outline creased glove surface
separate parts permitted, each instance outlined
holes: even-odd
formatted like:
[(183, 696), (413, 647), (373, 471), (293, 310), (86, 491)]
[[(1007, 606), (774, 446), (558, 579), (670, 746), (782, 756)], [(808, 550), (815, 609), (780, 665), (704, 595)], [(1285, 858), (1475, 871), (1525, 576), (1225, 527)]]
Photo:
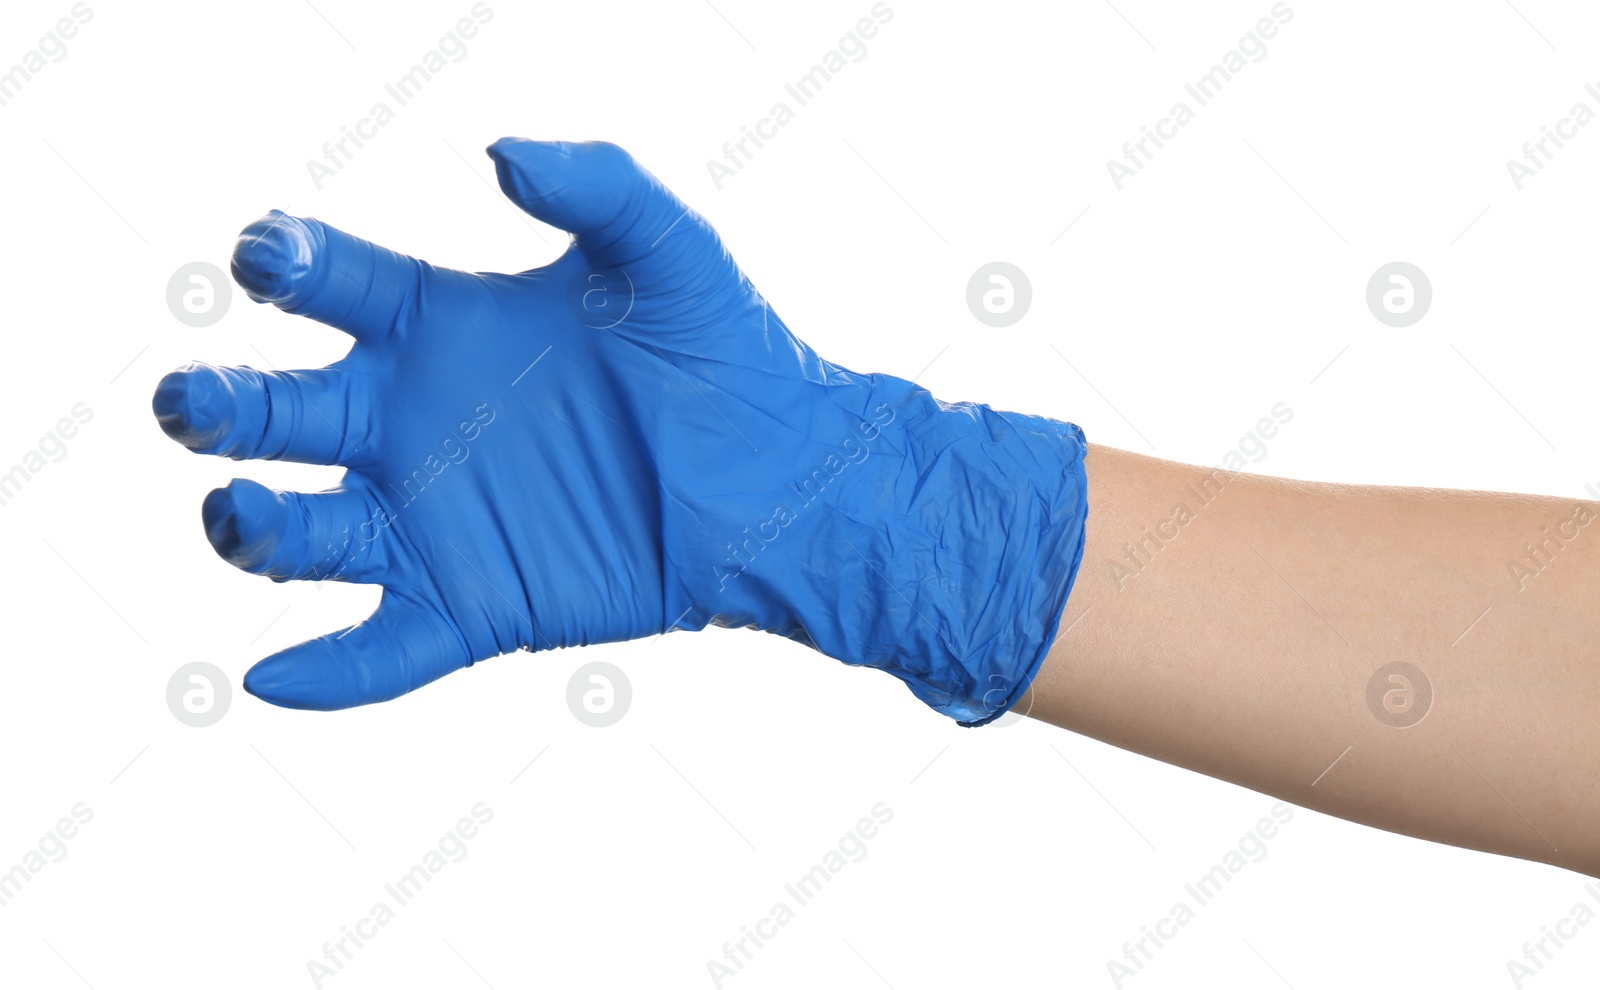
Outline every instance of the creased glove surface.
[(1068, 423), (939, 401), (910, 381), (856, 373), (825, 361), (794, 336), (737, 268), (712, 228), (616, 146), (504, 140), (489, 148), (504, 192), (527, 213), (574, 234), (569, 250), (552, 265), (516, 274), (467, 273), (435, 267), (362, 241), (321, 222), (273, 212), (245, 229), (234, 252), (234, 276), (252, 298), (345, 330), (356, 340), (348, 356), (325, 369), (285, 372), (192, 364), (162, 379), (153, 406), (167, 435), (199, 453), (344, 465), (340, 486), (317, 494), (278, 492), (241, 479), (205, 498), (202, 520), (217, 553), (241, 568), (278, 579), (333, 579), (382, 584), (381, 607), (367, 621), (266, 658), (245, 676), (246, 690), (278, 705), (329, 710), (391, 699), (463, 666), (507, 652), (626, 640), (678, 629), (748, 625), (792, 638), (842, 661), (889, 670), (933, 708), (971, 725), (997, 716), (1019, 697), (1048, 648), (1082, 553), (1085, 507), (1082, 431)]

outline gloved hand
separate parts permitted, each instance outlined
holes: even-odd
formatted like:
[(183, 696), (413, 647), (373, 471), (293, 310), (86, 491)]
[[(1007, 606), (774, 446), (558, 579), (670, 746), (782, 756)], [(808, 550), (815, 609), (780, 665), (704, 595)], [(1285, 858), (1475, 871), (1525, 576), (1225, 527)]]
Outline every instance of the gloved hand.
[(356, 339), (348, 356), (325, 369), (285, 372), (191, 364), (163, 378), (152, 403), (164, 432), (195, 452), (345, 466), (339, 487), (317, 494), (280, 492), (240, 479), (204, 499), (203, 525), (218, 554), (240, 568), (277, 579), (334, 579), (383, 585), (382, 604), (369, 620), (267, 657), (245, 675), (245, 690), (276, 705), (327, 710), (392, 699), (472, 662), (510, 652), (625, 640), (677, 629), (751, 626), (791, 638), (847, 663), (889, 670), (935, 709), (971, 725), (997, 717), (1019, 698), (1048, 650), (1082, 553), (1085, 511), (1084, 436), (1073, 424), (943, 402), (901, 378), (858, 374), (824, 361), (793, 335), (736, 266), (713, 229), (617, 146), (503, 140), (488, 148), (504, 192), (532, 216), (573, 233), (571, 246), (554, 264), (518, 274), (475, 274), (433, 267), (310, 220), (273, 212), (242, 231), (232, 273), (252, 299), (338, 327)]

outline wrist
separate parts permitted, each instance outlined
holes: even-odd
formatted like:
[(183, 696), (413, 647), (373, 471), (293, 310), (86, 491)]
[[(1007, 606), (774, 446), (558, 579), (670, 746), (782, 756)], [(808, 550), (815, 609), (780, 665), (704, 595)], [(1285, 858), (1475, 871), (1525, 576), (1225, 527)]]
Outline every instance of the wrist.
[(825, 391), (826, 428), (811, 422), (808, 457), (791, 459), (760, 500), (741, 493), (740, 503), (772, 506), (714, 538), (703, 525), (679, 528), (702, 562), (687, 569), (678, 594), (668, 595), (666, 620), (690, 629), (713, 625), (758, 628), (797, 640), (847, 664), (878, 668), (899, 677), (923, 702), (966, 725), (982, 724), (1004, 713), (1022, 696), (1050, 646), (1082, 554), (1086, 500), (1083, 433), (1073, 424), (993, 410), (980, 404), (940, 402), (919, 386), (887, 376), (870, 376)]

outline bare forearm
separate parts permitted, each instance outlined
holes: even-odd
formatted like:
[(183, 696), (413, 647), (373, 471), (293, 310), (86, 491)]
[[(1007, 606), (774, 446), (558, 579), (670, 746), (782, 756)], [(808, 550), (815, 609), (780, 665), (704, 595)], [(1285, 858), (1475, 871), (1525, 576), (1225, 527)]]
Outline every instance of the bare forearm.
[(1087, 546), (1060, 636), (1023, 705), (1031, 715), (1135, 751), (1362, 823), (1448, 843), (1529, 858), (1600, 876), (1600, 599), (1600, 504), (1533, 496), (1307, 483), (1221, 472), (1093, 446), (1087, 462), (1090, 505)]

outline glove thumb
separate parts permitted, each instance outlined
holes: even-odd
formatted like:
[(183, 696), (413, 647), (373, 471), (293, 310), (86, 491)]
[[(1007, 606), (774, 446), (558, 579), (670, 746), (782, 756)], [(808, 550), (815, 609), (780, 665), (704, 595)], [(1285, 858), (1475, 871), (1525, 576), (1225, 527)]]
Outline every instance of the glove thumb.
[(606, 142), (543, 142), (504, 137), (486, 150), (495, 163), (500, 186), (509, 199), (530, 215), (574, 234), (577, 244), (597, 266), (625, 269), (634, 283), (665, 288), (689, 275), (719, 271), (737, 274), (714, 229), (620, 147)]

